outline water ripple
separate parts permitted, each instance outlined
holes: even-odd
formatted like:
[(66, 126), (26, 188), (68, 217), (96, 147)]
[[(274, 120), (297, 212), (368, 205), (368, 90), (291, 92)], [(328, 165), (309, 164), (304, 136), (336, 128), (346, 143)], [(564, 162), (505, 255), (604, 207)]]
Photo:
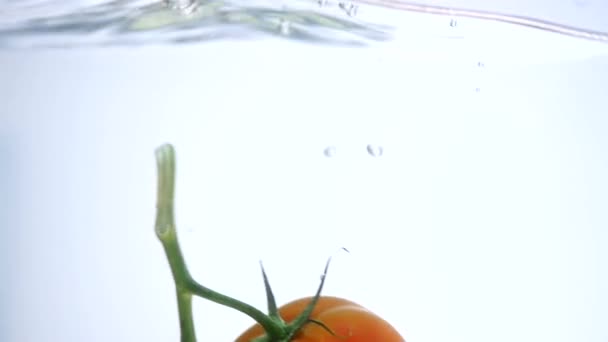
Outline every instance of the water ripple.
[(358, 6), (373, 7), (387, 11), (405, 11), (450, 16), (455, 27), (455, 17), (462, 17), (502, 22), (589, 40), (608, 42), (608, 33), (570, 26), (531, 17), (421, 4), (400, 0), (292, 0), (288, 1), (272, 0), (158, 0), (154, 2), (138, 0), (116, 0), (84, 8), (66, 7), (68, 1), (30, 0), (14, 1), (5, 0), (0, 9), (0, 47), (74, 47), (104, 45), (130, 45), (164, 43), (178, 44), (226, 39), (246, 39), (263, 36), (277, 37), (297, 41), (338, 45), (359, 46), (375, 42), (391, 40), (397, 28), (390, 25), (363, 20)]
[(65, 47), (95, 45), (113, 45), (155, 43), (187, 43), (230, 38), (235, 39), (250, 38), (261, 34), (308, 42), (353, 45), (361, 45), (371, 41), (385, 41), (391, 38), (391, 27), (368, 23), (358, 20), (345, 10), (343, 5), (337, 5), (333, 10), (329, 8), (320, 8), (318, 4), (311, 2), (295, 2), (296, 6), (287, 7), (274, 4), (248, 1), (246, 5), (225, 0), (208, 0), (191, 2), (183, 4), (161, 2), (143, 5), (136, 1), (114, 1), (68, 13), (47, 17), (34, 18), (0, 29), (0, 46), (28, 46)]

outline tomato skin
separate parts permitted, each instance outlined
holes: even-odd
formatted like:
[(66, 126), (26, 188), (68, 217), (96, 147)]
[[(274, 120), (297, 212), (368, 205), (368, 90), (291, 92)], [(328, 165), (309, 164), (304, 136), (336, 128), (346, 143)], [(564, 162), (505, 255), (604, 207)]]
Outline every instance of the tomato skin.
[[(405, 342), (404, 338), (386, 321), (363, 307), (351, 301), (339, 297), (321, 296), (309, 318), (323, 323), (336, 334), (333, 335), (321, 326), (313, 323), (306, 324), (295, 336), (292, 342)], [(312, 299), (312, 297), (307, 297), (290, 302), (278, 309), (280, 314), (286, 322), (290, 322), (301, 313)], [(247, 330), (237, 338), (235, 342), (249, 342), (265, 333), (260, 325), (256, 324)]]

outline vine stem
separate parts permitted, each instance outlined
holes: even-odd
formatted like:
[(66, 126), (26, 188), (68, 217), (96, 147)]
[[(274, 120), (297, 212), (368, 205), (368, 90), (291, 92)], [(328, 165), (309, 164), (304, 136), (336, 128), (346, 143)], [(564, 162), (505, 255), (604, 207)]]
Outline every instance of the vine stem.
[(196, 334), (194, 326), (192, 311), (192, 295), (188, 288), (187, 279), (191, 278), (178, 242), (174, 217), (175, 170), (175, 152), (173, 146), (167, 144), (160, 147), (156, 150), (156, 156), (158, 176), (155, 231), (164, 248), (166, 256), (170, 266), (176, 288), (177, 301), (181, 336), (181, 342), (196, 342)]
[(281, 340), (287, 333), (282, 325), (278, 324), (269, 316), (250, 305), (212, 290), (196, 282), (191, 276), (184, 259), (178, 240), (174, 215), (175, 178), (175, 151), (172, 145), (164, 144), (155, 150), (157, 165), (158, 177), (155, 231), (164, 248), (166, 256), (170, 266), (176, 290), (181, 336), (181, 342), (196, 342), (196, 334), (194, 326), (192, 310), (192, 296), (196, 295), (219, 304), (235, 309), (247, 315), (263, 326), (270, 340)]

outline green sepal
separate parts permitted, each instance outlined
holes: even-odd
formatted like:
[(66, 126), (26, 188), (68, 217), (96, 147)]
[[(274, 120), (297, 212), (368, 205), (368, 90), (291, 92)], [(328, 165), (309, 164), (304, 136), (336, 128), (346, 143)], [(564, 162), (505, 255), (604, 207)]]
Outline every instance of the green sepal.
[(263, 277), (265, 290), (266, 294), (267, 300), (268, 313), (271, 318), (276, 319), (280, 319), (280, 315), (279, 315), (277, 307), (275, 298), (268, 279), (267, 275), (263, 266), (262, 262), (260, 260), (260, 265)]
[(331, 260), (331, 258), (329, 258), (326, 263), (323, 274), (321, 276), (321, 281), (315, 295), (304, 311), (295, 319), (290, 323), (288, 324), (287, 329), (290, 333), (288, 337), (290, 338), (294, 336), (302, 327), (310, 321), (310, 316), (316, 305), (320, 297), (325, 281), (328, 270)]

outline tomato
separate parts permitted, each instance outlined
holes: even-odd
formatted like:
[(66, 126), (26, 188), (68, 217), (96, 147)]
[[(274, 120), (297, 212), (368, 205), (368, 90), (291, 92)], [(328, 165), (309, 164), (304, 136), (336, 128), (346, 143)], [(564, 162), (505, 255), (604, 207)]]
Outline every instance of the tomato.
[[(321, 296), (310, 316), (311, 319), (322, 323), (334, 333), (332, 333), (320, 325), (313, 322), (306, 324), (294, 337), (292, 342), (405, 342), (404, 338), (386, 321), (363, 307), (351, 301), (337, 297)], [(279, 309), (280, 316), (287, 322), (291, 322), (302, 312), (312, 299), (312, 297), (307, 297), (290, 302)], [(261, 325), (257, 324), (247, 330), (237, 338), (235, 342), (249, 342), (265, 333)]]

